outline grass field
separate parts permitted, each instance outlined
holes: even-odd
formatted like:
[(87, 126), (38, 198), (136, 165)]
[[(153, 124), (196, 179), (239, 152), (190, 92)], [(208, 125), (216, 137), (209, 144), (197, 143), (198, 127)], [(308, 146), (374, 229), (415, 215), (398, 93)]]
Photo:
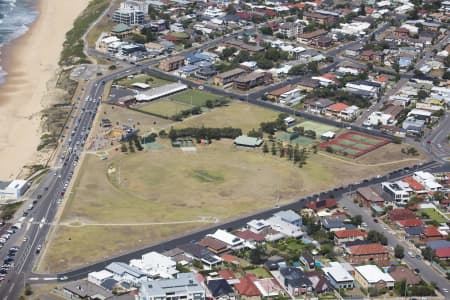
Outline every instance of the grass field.
[[(204, 220), (215, 220), (222, 221), (273, 206), (278, 193), (282, 203), (337, 186), (367, 178), (407, 164), (403, 163), (386, 166), (373, 167), (351, 164), (318, 154), (312, 154), (304, 167), (300, 169), (284, 159), (270, 155), (264, 155), (260, 150), (241, 150), (234, 147), (231, 140), (214, 141), (211, 145), (197, 147), (197, 153), (185, 153), (169, 146), (167, 140), (158, 140), (166, 146), (163, 150), (138, 152), (131, 154), (112, 152), (107, 160), (100, 160), (98, 156), (88, 154), (83, 161), (59, 223), (46, 250), (40, 272), (54, 272), (64, 270), (165, 239), (198, 228), (211, 225)], [(180, 225), (179, 221), (191, 221)]]
[(170, 83), (172, 82), (163, 79), (151, 76), (147, 74), (136, 74), (131, 78), (125, 77), (114, 82), (114, 84), (122, 86), (128, 87), (135, 83), (145, 83), (149, 84), (151, 88), (153, 88), (165, 85)]
[(290, 134), (285, 132), (278, 132), (275, 134), (276, 138), (277, 138), (285, 142), (288, 142), (293, 144), (297, 144), (300, 146), (307, 146), (312, 144), (315, 140), (312, 139), (307, 137), (302, 136), (298, 136), (298, 137), (292, 140), (290, 140)]
[(420, 211), (426, 213), (430, 218), (439, 223), (444, 223), (448, 221), (448, 220), (433, 208), (422, 208), (424, 209), (420, 209)]
[(246, 271), (246, 273), (250, 273), (253, 274), (259, 278), (270, 278), (273, 276), (264, 268), (261, 267), (257, 268)]
[(170, 117), (179, 113), (184, 110), (190, 109), (192, 106), (178, 102), (172, 101), (165, 99), (161, 99), (136, 107), (136, 108), (142, 111), (151, 113), (163, 116)]
[(207, 127), (227, 127), (229, 126), (239, 128), (241, 128), (245, 134), (252, 129), (258, 129), (261, 122), (271, 121), (276, 119), (278, 116), (277, 112), (241, 102), (232, 102), (229, 106), (218, 108), (201, 115), (192, 117), (174, 126), (175, 128), (198, 127), (204, 126)]
[(217, 99), (221, 98), (221, 96), (211, 93), (205, 91), (189, 89), (176, 94), (171, 96), (169, 96), (169, 98), (175, 101), (185, 103), (189, 105), (196, 106), (205, 106), (206, 102), (209, 100), (213, 101)]

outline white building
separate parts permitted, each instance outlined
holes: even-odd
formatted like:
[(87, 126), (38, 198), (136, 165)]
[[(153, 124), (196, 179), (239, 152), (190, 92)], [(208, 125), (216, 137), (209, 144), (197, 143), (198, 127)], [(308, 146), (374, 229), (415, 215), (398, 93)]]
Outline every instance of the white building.
[(243, 247), (244, 245), (244, 240), (224, 230), (220, 229), (218, 229), (215, 233), (206, 235), (209, 236), (223, 242), (233, 249), (238, 249)]
[(422, 171), (418, 171), (413, 174), (413, 178), (424, 186), (427, 191), (431, 191), (433, 192), (441, 190), (443, 187), (436, 180), (435, 176), (428, 172)]
[(370, 28), (370, 23), (366, 22), (354, 22), (350, 23), (342, 23), (340, 29), (334, 29), (333, 32), (339, 32), (348, 35), (356, 35), (361, 36), (366, 34), (368, 29)]
[(360, 109), (358, 106), (354, 105), (353, 105), (346, 108), (339, 113), (339, 117), (344, 120), (349, 121), (353, 120), (358, 116)]
[(254, 219), (246, 223), (249, 230), (255, 233), (261, 233), (262, 231), (270, 226), (265, 220), (261, 219), (258, 220)]
[(272, 229), (280, 233), (286, 237), (291, 237), (298, 238), (304, 235), (300, 227), (297, 226), (282, 220), (280, 217), (274, 216), (266, 220), (266, 221), (270, 226)]
[(150, 252), (143, 255), (141, 259), (134, 259), (130, 261), (130, 266), (137, 268), (141, 270), (146, 273), (149, 277), (154, 278), (171, 278), (179, 272), (176, 268), (176, 262), (170, 258), (156, 252)]
[(146, 300), (172, 300), (176, 299), (193, 300), (204, 300), (206, 295), (205, 289), (198, 280), (196, 275), (193, 273), (180, 273), (176, 279), (170, 279), (146, 281), (142, 283), (142, 285), (139, 291), (139, 299)]
[(24, 180), (14, 180), (10, 182), (0, 182), (0, 204), (2, 201), (11, 200), (16, 200), (18, 199), (26, 192), (30, 185), (29, 185), (28, 181)]
[(390, 114), (386, 114), (378, 111), (371, 113), (363, 124), (365, 126), (377, 126), (381, 124), (382, 125), (390, 125), (395, 124), (395, 122), (392, 118)]
[(119, 8), (114, 13), (112, 17), (113, 22), (129, 25), (133, 25), (142, 24), (144, 23), (144, 11), (137, 7), (128, 5), (127, 2), (123, 2)]
[(290, 106), (293, 105), (300, 103), (301, 99), (302, 99), (306, 96), (304, 95), (302, 95), (302, 90), (297, 88), (284, 93), (280, 95), (279, 100), (281, 104)]
[(100, 286), (102, 282), (103, 282), (108, 279), (112, 279), (114, 276), (114, 274), (106, 270), (102, 270), (97, 272), (92, 272), (88, 274), (88, 281), (92, 283)]
[(400, 181), (390, 182), (382, 182), (381, 185), (383, 190), (392, 196), (394, 202), (398, 205), (406, 205), (410, 199), (410, 196), (413, 191), (410, 187), (409, 184), (403, 181), (399, 180)]
[(395, 280), (387, 273), (382, 272), (376, 265), (364, 265), (362, 266), (355, 267), (355, 279), (360, 283), (362, 287), (366, 289), (371, 288), (379, 288), (383, 287), (390, 288), (394, 288)]
[(324, 266), (323, 271), (329, 280), (333, 287), (337, 289), (344, 288), (353, 288), (355, 285), (354, 279), (352, 275), (338, 262), (330, 262), (329, 267), (325, 267)]

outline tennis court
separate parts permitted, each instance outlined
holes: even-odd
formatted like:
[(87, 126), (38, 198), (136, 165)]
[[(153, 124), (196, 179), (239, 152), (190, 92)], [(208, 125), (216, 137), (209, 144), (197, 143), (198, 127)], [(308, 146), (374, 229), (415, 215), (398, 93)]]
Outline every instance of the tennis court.
[(282, 132), (277, 132), (275, 135), (276, 138), (281, 140), (285, 142), (289, 142), (293, 144), (297, 144), (301, 146), (307, 146), (313, 143), (315, 141), (312, 139), (307, 137), (301, 136), (299, 136), (293, 139), (291, 139), (291, 135), (290, 133)]
[(316, 136), (319, 137), (324, 133), (329, 131), (336, 132), (338, 131), (338, 128), (333, 126), (331, 126), (324, 124), (316, 122), (310, 121), (306, 121), (302, 123), (301, 123), (294, 127), (303, 127), (305, 131), (307, 130), (311, 130), (316, 132)]
[(319, 148), (322, 150), (332, 151), (334, 153), (355, 158), (359, 157), (389, 143), (391, 141), (384, 139), (357, 132), (349, 131), (329, 141), (320, 144)]

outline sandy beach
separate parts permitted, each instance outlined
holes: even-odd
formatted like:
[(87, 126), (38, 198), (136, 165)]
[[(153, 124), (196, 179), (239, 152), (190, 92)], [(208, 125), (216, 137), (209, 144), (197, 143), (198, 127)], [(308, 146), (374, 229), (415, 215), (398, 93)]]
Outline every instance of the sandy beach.
[(5, 69), (8, 73), (7, 82), (0, 87), (0, 180), (12, 179), (18, 175), (24, 165), (36, 162), (38, 158), (36, 149), (38, 145), (41, 132), (40, 126), (41, 120), (40, 113), (42, 109), (48, 105), (47, 95), (55, 85), (48, 82), (55, 78), (58, 67), (58, 62), (66, 32), (72, 28), (73, 22), (88, 4), (90, 0), (38, 0), (39, 16), (28, 32), (5, 49), (2, 61), (6, 63)]

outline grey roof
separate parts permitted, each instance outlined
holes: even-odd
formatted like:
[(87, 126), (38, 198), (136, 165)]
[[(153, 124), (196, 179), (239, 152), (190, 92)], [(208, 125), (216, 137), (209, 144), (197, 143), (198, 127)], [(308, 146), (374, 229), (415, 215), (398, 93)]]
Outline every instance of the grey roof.
[(176, 248), (172, 248), (174, 249), (171, 249), (162, 253), (162, 255), (169, 257), (173, 257), (175, 256), (184, 254), (184, 251), (182, 249)]
[(146, 274), (138, 269), (131, 266), (122, 262), (113, 262), (108, 265), (105, 269), (115, 274), (122, 276), (126, 274), (128, 274), (136, 278), (138, 278), (146, 276)]
[(276, 216), (284, 220), (285, 221), (290, 223), (298, 221), (302, 219), (298, 214), (291, 210), (287, 210), (283, 211), (280, 211), (274, 214), (274, 216)]
[(317, 106), (315, 107), (325, 108), (333, 104), (334, 104), (334, 102), (328, 99), (322, 98), (312, 103), (312, 105)]
[(315, 262), (315, 260), (311, 254), (307, 252), (303, 252), (301, 255), (309, 265), (313, 265)]
[(234, 141), (235, 144), (238, 145), (253, 147), (260, 146), (263, 142), (263, 140), (259, 138), (240, 135), (242, 136), (238, 136)]
[(207, 286), (211, 293), (214, 297), (226, 296), (227, 295), (234, 294), (234, 292), (232, 288), (225, 279), (218, 279), (216, 280), (212, 280), (208, 281)]
[(289, 286), (294, 287), (303, 287), (312, 286), (312, 283), (302, 270), (295, 268), (291, 267), (287, 267), (280, 269), (281, 276), (282, 275)]
[(423, 233), (424, 227), (422, 226), (416, 226), (412, 227), (409, 227), (405, 228), (405, 231), (407, 235), (412, 236), (418, 236)]
[(325, 219), (322, 223), (323, 226), (328, 229), (335, 228), (345, 227), (345, 225), (342, 221), (338, 220), (331, 220)]
[(0, 181), (0, 189), (3, 189), (7, 187), (11, 182), (12, 181)]
[(88, 298), (96, 295), (100, 295), (104, 298), (112, 297), (112, 293), (108, 291), (97, 285), (87, 281), (88, 280), (77, 280), (79, 281), (70, 282), (64, 285), (63, 288), (73, 294), (77, 295), (81, 298)]
[(204, 293), (204, 290), (194, 273), (190, 272), (191, 273), (179, 273), (177, 278), (173, 279), (164, 279), (148, 281), (142, 283), (141, 289), (141, 293), (146, 295), (155, 297), (160, 296), (164, 296), (169, 294), (186, 293), (192, 294), (195, 293)]
[(371, 241), (363, 240), (357, 240), (353, 241), (344, 243), (345, 248), (346, 247), (349, 247), (359, 245), (371, 244), (372, 243)]
[(450, 247), (450, 241), (442, 240), (434, 240), (436, 241), (431, 241), (426, 244), (427, 246), (435, 250), (437, 249), (446, 248)]
[(108, 290), (112, 291), (115, 287), (117, 285), (118, 281), (115, 280), (110, 278), (111, 279), (107, 279), (101, 283), (101, 286)]

